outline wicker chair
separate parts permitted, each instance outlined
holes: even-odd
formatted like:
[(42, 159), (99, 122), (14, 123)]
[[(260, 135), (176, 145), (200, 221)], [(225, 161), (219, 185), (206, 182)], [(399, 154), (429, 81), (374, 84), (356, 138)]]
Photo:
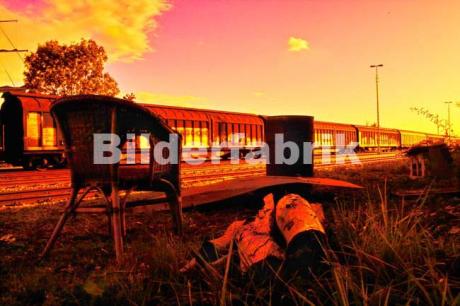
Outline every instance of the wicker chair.
[[(170, 134), (176, 134), (178, 138), (178, 157), (180, 161), (181, 146), (180, 136), (173, 131), (159, 118), (143, 107), (132, 102), (110, 97), (91, 95), (82, 95), (63, 98), (56, 101), (51, 108), (51, 112), (58, 123), (64, 137), (66, 154), (71, 172), (71, 195), (64, 212), (57, 224), (40, 258), (44, 258), (53, 246), (65, 223), (69, 216), (81, 212), (90, 212), (107, 214), (113, 240), (117, 261), (119, 261), (123, 252), (123, 239), (126, 233), (125, 212), (127, 205), (126, 199), (133, 189), (165, 192), (166, 197), (149, 201), (146, 205), (168, 201), (177, 233), (181, 233), (182, 227), (182, 207), (180, 193), (180, 162), (169, 163), (162, 165), (154, 161), (154, 147), (158, 141), (169, 141)], [(119, 147), (127, 143), (127, 133), (135, 134), (150, 133), (149, 164), (122, 164), (118, 161), (110, 164), (95, 164), (94, 159), (95, 148), (94, 137), (95, 133), (110, 133), (118, 135), (121, 140)], [(82, 200), (89, 192), (94, 190), (98, 191), (103, 195), (106, 205), (95, 207), (78, 207)], [(119, 190), (126, 190), (126, 194), (120, 199)]]

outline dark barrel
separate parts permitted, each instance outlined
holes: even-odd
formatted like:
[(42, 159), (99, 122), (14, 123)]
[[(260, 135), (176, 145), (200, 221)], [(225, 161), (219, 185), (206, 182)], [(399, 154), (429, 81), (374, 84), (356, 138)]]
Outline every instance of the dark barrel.
[[(265, 136), (266, 142), (269, 147), (269, 162), (266, 168), (266, 174), (269, 176), (298, 176), (309, 177), (313, 176), (313, 171), (314, 167), (313, 162), (312, 150), (304, 147), (304, 143), (308, 142), (313, 146), (314, 136), (314, 116), (269, 116), (265, 118)], [(299, 158), (294, 161), (289, 161), (286, 163), (276, 164), (276, 158), (274, 154), (284, 152), (282, 148), (275, 149), (275, 134), (282, 134), (285, 142), (294, 142), (299, 149)], [(291, 155), (291, 152), (285, 148), (284, 155), (288, 160)], [(280, 161), (280, 157), (278, 157), (278, 162)]]

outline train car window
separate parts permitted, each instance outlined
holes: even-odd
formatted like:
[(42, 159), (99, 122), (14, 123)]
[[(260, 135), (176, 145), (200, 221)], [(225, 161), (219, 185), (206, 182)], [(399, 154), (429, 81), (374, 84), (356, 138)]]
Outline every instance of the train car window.
[(257, 134), (256, 130), (257, 126), (253, 124), (252, 126), (251, 124), (251, 143), (254, 147), (255, 146), (257, 145), (256, 132)]
[(202, 146), (202, 136), (201, 138), (202, 133), (201, 126), (201, 122), (199, 121), (194, 121), (193, 124), (194, 135), (193, 139), (194, 141), (194, 145), (195, 147)]
[(260, 125), (257, 125), (257, 137), (256, 135), (257, 141), (257, 145), (261, 145), (262, 139), (262, 129)]
[(42, 138), (42, 142), (43, 146), (52, 146), (52, 147), (56, 146), (56, 129), (53, 118), (52, 117), (50, 113), (43, 113), (43, 121)]
[(235, 139), (238, 145), (244, 145), (245, 141), (245, 135), (244, 124), (236, 124), (237, 128), (238, 129), (236, 133), (241, 135), (237, 135)]
[(41, 114), (37, 112), (29, 112), (27, 115), (27, 133), (26, 131), (27, 138), (27, 142), (28, 146), (36, 147), (40, 146), (40, 134), (41, 118)]
[(220, 144), (227, 141), (227, 124), (225, 123), (219, 123), (218, 128), (219, 126), (219, 131), (218, 144)]
[(234, 134), (233, 127), (233, 123), (232, 125), (231, 123), (227, 125), (228, 130), (227, 133), (228, 131), (227, 137), (228, 137), (227, 141), (229, 144), (233, 144), (233, 132)]
[(237, 125), (239, 129), (238, 130), (239, 135), (240, 133), (238, 140), (238, 144), (240, 145), (244, 145), (245, 143), (245, 128), (244, 124), (240, 124), (238, 125)]
[(233, 125), (233, 132), (232, 143), (233, 145), (237, 145), (238, 143), (238, 135), (237, 135), (239, 132), (239, 125), (235, 123)]
[(245, 135), (246, 145), (251, 145), (251, 126), (250, 124), (246, 124), (245, 127)]
[(185, 141), (184, 126), (184, 121), (182, 120), (177, 120), (177, 131), (182, 137), (182, 145), (185, 145)]
[(184, 129), (185, 135), (185, 146), (192, 146), (193, 144), (193, 140), (192, 125), (192, 121), (188, 120), (186, 120), (185, 123), (185, 131)]
[(207, 145), (208, 147), (209, 138), (208, 134), (209, 134), (208, 122), (204, 121), (202, 121), (201, 124), (201, 145), (206, 147)]
[(135, 137), (136, 143), (136, 148), (140, 148), (142, 150), (146, 150), (150, 149), (150, 143), (149, 138), (142, 135), (136, 135), (136, 139)]

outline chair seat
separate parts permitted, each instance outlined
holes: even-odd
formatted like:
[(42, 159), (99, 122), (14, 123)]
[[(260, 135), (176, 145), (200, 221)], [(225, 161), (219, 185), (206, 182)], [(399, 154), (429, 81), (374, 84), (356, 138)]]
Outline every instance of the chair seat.
[(150, 179), (149, 174), (149, 165), (147, 164), (120, 164), (119, 167), (119, 177), (120, 181), (147, 181)]

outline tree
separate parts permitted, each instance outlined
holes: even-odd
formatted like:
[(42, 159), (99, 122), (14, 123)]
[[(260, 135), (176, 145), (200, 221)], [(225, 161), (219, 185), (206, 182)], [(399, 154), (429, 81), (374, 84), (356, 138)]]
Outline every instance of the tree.
[(56, 41), (49, 41), (42, 45), (38, 46), (37, 50), (26, 57), (25, 64), (24, 80), (26, 88), (48, 94), (53, 94), (62, 96), (66, 95), (87, 94), (97, 94), (115, 96), (119, 91), (116, 81), (107, 73), (103, 73), (104, 64), (107, 60), (107, 56), (103, 47), (97, 45), (95, 41), (82, 39), (79, 43), (67, 45), (61, 45)]
[(123, 97), (123, 99), (130, 101), (134, 101), (136, 98), (135, 94), (132, 92), (130, 93), (126, 93)]

